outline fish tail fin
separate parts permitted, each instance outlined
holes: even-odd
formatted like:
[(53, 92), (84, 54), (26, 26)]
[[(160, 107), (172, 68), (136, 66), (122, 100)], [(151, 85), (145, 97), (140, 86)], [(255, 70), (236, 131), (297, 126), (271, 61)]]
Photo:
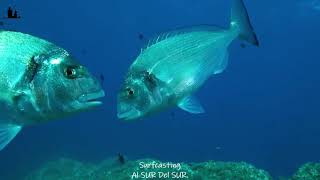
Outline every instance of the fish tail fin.
[(232, 30), (236, 30), (239, 34), (239, 38), (248, 42), (256, 46), (259, 46), (259, 42), (251, 24), (246, 8), (243, 2), (243, 0), (234, 0), (232, 7), (231, 16), (231, 23), (230, 25)]

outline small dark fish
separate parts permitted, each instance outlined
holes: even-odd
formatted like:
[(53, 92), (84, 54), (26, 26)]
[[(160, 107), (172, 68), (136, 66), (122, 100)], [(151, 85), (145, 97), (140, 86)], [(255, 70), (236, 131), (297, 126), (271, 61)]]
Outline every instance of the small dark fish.
[(0, 21), (0, 26), (3, 26), (4, 24), (4, 22), (2, 21)]
[(125, 164), (125, 160), (124, 156), (120, 153), (118, 153), (118, 160), (122, 165)]
[(240, 45), (241, 48), (246, 48), (246, 44), (242, 43)]
[(142, 40), (144, 39), (144, 36), (141, 32), (139, 35), (139, 39)]
[(103, 85), (104, 81), (104, 79), (105, 79), (103, 74), (100, 74), (101, 85)]

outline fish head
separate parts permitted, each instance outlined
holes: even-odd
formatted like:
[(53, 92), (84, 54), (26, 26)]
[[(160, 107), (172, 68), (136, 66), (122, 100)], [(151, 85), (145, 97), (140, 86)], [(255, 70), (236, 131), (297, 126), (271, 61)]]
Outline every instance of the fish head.
[(87, 68), (80, 64), (68, 54), (62, 53), (56, 53), (53, 55), (46, 55), (36, 58), (36, 62), (39, 67), (32, 81), (32, 87), (35, 98), (39, 108), (44, 115), (55, 118), (80, 111), (84, 111), (100, 105), (103, 103), (97, 99), (104, 97), (104, 92), (98, 80), (88, 72)]
[(125, 82), (123, 86), (118, 94), (117, 101), (117, 115), (119, 119), (129, 120), (133, 120), (142, 117), (149, 111), (151, 104), (150, 93), (146, 87), (144, 81), (139, 78), (138, 78), (130, 76), (125, 80)]
[(119, 119), (128, 120), (132, 120), (140, 118), (150, 114), (158, 109), (162, 105), (163, 101), (162, 95), (160, 91), (160, 81), (153, 75), (145, 71), (134, 73), (130, 73), (127, 77), (123, 86), (118, 94), (117, 101), (117, 115)]

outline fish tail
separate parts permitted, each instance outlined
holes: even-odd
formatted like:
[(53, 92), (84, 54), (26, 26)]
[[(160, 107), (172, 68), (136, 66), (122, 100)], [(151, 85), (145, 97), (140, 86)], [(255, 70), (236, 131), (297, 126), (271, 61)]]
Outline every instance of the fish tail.
[(230, 24), (231, 30), (234, 30), (238, 32), (239, 33), (238, 37), (241, 39), (246, 41), (256, 46), (259, 46), (259, 42), (251, 24), (246, 8), (243, 2), (243, 0), (234, 0), (232, 7), (231, 18), (231, 22)]

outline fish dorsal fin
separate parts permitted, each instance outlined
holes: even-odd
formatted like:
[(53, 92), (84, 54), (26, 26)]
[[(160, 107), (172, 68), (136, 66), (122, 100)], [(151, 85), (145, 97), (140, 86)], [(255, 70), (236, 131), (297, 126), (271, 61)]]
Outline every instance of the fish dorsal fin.
[(22, 127), (17, 125), (0, 125), (0, 151), (17, 135), (20, 131)]
[(141, 49), (141, 53), (145, 51), (148, 48), (155, 44), (171, 37), (172, 37), (187, 33), (199, 31), (221, 31), (227, 29), (225, 28), (213, 25), (198, 25), (196, 26), (184, 27), (178, 28), (174, 30), (165, 32), (166, 33), (161, 33), (161, 34), (155, 37), (150, 39), (146, 45), (142, 48)]
[(204, 109), (200, 103), (196, 98), (192, 96), (189, 96), (183, 99), (178, 103), (178, 107), (188, 112), (193, 114), (197, 114), (204, 113), (205, 111)]

